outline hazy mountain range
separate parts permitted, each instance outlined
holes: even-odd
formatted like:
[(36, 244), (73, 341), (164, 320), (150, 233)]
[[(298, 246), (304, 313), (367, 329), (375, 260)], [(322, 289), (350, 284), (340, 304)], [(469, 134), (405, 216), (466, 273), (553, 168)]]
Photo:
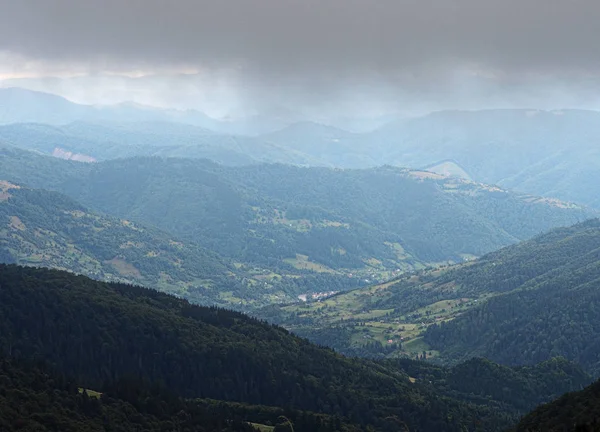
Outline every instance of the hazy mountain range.
[[(425, 172), (390, 167), (359, 170), (343, 170), (275, 165), (223, 166), (204, 160), (145, 158), (121, 159), (95, 163), (69, 161), (7, 147), (0, 149), (0, 169), (6, 181), (6, 197), (1, 204), (9, 241), (6, 247), (14, 262), (48, 265), (109, 279), (116, 277), (179, 293), (198, 302), (237, 305), (261, 305), (292, 300), (303, 294), (344, 290), (430, 265), (467, 260), (557, 226), (568, 225), (598, 215), (594, 210), (554, 200), (516, 193), (474, 182)], [(59, 191), (82, 204), (48, 193), (17, 189), (15, 185)], [(67, 259), (58, 249), (76, 252), (75, 256)], [(128, 229), (122, 219), (139, 225), (139, 229)]]
[[(201, 417), (216, 431), (224, 423), (230, 431), (282, 431), (282, 414), (300, 431), (386, 431), (409, 429), (504, 431), (536, 405), (588, 384), (599, 372), (597, 291), (600, 229), (594, 184), (598, 113), (581, 111), (550, 112), (522, 111), (439, 112), (422, 118), (394, 122), (370, 132), (358, 133), (311, 122), (300, 122), (253, 136), (243, 135), (199, 113), (151, 109), (130, 104), (108, 107), (82, 106), (54, 96), (13, 89), (0, 91), (0, 262), (65, 270), (70, 273), (0, 265), (2, 312), (0, 319), (0, 427), (12, 423), (15, 412), (27, 413), (24, 423), (33, 427), (50, 421), (72, 424), (74, 417), (54, 408), (41, 417), (26, 411), (42, 404), (41, 387), (60, 395), (61, 404), (75, 406), (80, 428), (110, 422), (157, 431), (174, 421), (193, 429)], [(29, 379), (43, 372), (20, 360), (32, 356), (50, 361), (57, 370), (44, 374), (75, 374), (77, 388), (60, 378), (32, 386)], [(194, 307), (186, 301), (247, 311), (342, 353), (367, 359), (349, 359), (264, 323), (222, 309)], [(524, 418), (522, 425), (545, 424), (543, 408)], [(19, 406), (15, 385), (33, 401), (26, 409)], [(168, 382), (171, 397), (143, 382)], [(140, 284), (184, 298), (178, 299), (130, 285)], [(78, 342), (68, 350), (63, 325)], [(125, 284), (106, 285), (72, 273)], [(282, 394), (294, 409), (279, 406)], [(218, 398), (190, 402), (181, 397)], [(437, 366), (422, 360), (433, 360), (453, 367)], [(581, 423), (593, 415), (581, 410)], [(133, 372), (141, 381), (127, 381)], [(138, 413), (125, 420), (122, 412)]]
[(0, 140), (19, 147), (41, 151), (47, 154), (69, 152), (84, 160), (100, 160), (145, 155), (206, 158), (228, 165), (241, 165), (264, 162), (347, 168), (367, 168), (384, 164), (437, 171), (469, 178), (483, 183), (494, 184), (528, 193), (599, 207), (600, 203), (591, 186), (600, 182), (599, 173), (600, 112), (574, 110), (554, 111), (524, 110), (452, 111), (434, 113), (420, 118), (394, 121), (368, 133), (353, 133), (333, 127), (310, 122), (295, 123), (280, 130), (254, 136), (243, 136), (235, 122), (218, 122), (198, 112), (164, 110), (131, 105), (99, 107), (78, 105), (56, 96), (17, 89), (0, 89), (0, 125)]

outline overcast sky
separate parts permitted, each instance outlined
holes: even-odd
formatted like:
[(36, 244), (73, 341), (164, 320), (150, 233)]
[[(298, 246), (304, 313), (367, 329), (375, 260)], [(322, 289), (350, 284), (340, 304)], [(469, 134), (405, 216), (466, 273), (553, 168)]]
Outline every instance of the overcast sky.
[[(251, 110), (251, 106), (331, 110), (340, 105), (347, 112), (362, 110), (373, 113), (397, 110), (507, 106), (556, 107), (597, 107), (600, 67), (600, 0), (169, 0), (0, 0), (0, 77), (59, 76), (79, 74), (160, 75), (164, 86), (157, 85), (157, 80), (118, 80), (103, 80), (113, 99), (126, 98), (128, 86), (132, 85), (131, 99), (161, 105), (208, 106), (224, 115), (228, 110)], [(62, 91), (82, 100), (102, 101), (102, 88), (87, 89), (62, 83)], [(193, 78), (172, 76), (178, 73), (196, 73)]]

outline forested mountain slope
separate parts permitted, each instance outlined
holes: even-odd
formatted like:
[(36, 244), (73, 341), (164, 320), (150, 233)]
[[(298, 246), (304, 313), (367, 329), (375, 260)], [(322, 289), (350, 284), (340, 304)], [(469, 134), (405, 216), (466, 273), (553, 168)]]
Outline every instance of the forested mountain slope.
[(598, 277), (600, 265), (600, 221), (595, 219), (567, 228), (557, 229), (528, 241), (491, 253), (473, 262), (411, 274), (390, 282), (342, 293), (324, 300), (301, 305), (275, 306), (261, 310), (261, 316), (287, 327), (315, 341), (348, 353), (372, 356), (414, 355), (441, 356), (447, 360), (467, 360), (474, 356), (486, 357), (498, 362), (512, 365), (536, 363), (555, 356), (562, 356), (582, 364), (590, 371), (596, 372), (600, 346), (597, 342)]
[[(458, 430), (460, 423), (472, 424), (483, 413), (441, 398), (432, 406), (425, 402), (427, 396), (402, 373), (391, 373), (382, 367), (347, 359), (290, 335), (285, 331), (231, 312), (197, 307), (155, 292), (123, 285), (109, 285), (60, 272), (2, 266), (0, 273), (1, 319), (0, 350), (15, 356), (35, 356), (44, 359), (61, 371), (70, 373), (86, 388), (99, 388), (106, 381), (120, 376), (131, 375), (166, 384), (176, 394), (189, 397), (206, 397), (244, 402), (276, 405), (284, 401), (292, 407), (336, 413), (362, 423), (376, 423), (385, 416), (395, 415), (415, 428), (434, 430), (435, 424), (442, 425), (448, 430)], [(456, 420), (446, 426), (446, 417), (451, 411)]]
[[(102, 393), (78, 388), (76, 382), (61, 374), (54, 374), (28, 362), (0, 358), (0, 431), (10, 432), (16, 431), (33, 432), (59, 431), (64, 432), (103, 432), (107, 430), (118, 432), (127, 432), (138, 430), (157, 432), (168, 430), (183, 430), (191, 432), (257, 432), (258, 430), (249, 423), (239, 419), (241, 413), (233, 407), (219, 407), (215, 404), (200, 402), (185, 402), (159, 389), (130, 380), (121, 380), (113, 383)], [(271, 418), (277, 423), (277, 416), (274, 411)], [(256, 409), (259, 418), (261, 409)]]
[(531, 366), (511, 367), (503, 366), (481, 358), (474, 358), (449, 368), (426, 362), (407, 359), (396, 359), (383, 362), (392, 367), (399, 367), (414, 379), (448, 396), (477, 403), (489, 403), (517, 413), (527, 412), (538, 405), (554, 399), (557, 394), (562, 395), (566, 388), (581, 389), (593, 381), (579, 366), (562, 358), (556, 358)]
[(218, 302), (219, 291), (235, 291), (238, 296), (250, 288), (241, 285), (241, 275), (235, 274), (235, 268), (213, 253), (191, 243), (179, 241), (156, 229), (145, 227), (129, 221), (98, 215), (59, 193), (25, 188), (5, 181), (0, 181), (0, 255), (2, 262), (11, 262), (27, 265), (42, 266), (68, 270), (100, 279), (142, 284), (180, 295), (185, 295), (200, 303)]
[(593, 432), (600, 430), (600, 382), (596, 382), (583, 390), (578, 392), (569, 393), (550, 403), (539, 407), (524, 417), (519, 423), (515, 431), (520, 432)]
[(276, 273), (294, 270), (326, 274), (358, 275), (362, 279), (387, 279), (397, 270), (410, 270), (428, 263), (464, 260), (532, 236), (552, 227), (572, 224), (596, 214), (581, 207), (556, 201), (515, 194), (493, 187), (426, 173), (387, 167), (369, 170), (339, 170), (270, 165), (229, 168), (198, 160), (140, 158), (84, 164), (53, 160), (5, 148), (0, 155), (0, 166), (7, 179), (32, 186), (58, 190), (95, 209), (122, 218), (156, 226), (181, 238), (198, 242), (226, 257), (271, 268)]
[(530, 364), (555, 356), (560, 355), (579, 363), (595, 374), (600, 372), (600, 341), (599, 337), (600, 307), (600, 221), (594, 220), (568, 229), (560, 229), (517, 247), (507, 249), (504, 253), (492, 254), (487, 262), (495, 267), (480, 273), (478, 281), (466, 272), (461, 282), (464, 286), (476, 283), (472, 288), (506, 294), (496, 296), (452, 321), (431, 327), (427, 331), (425, 339), (433, 348), (444, 351), (449, 358), (462, 359), (475, 355), (480, 355), (505, 364)]
[[(284, 330), (233, 312), (196, 306), (158, 292), (126, 285), (96, 282), (84, 277), (58, 271), (2, 265), (0, 271), (0, 353), (17, 359), (40, 358), (58, 371), (71, 377), (80, 387), (92, 389), (111, 388), (111, 384), (130, 377), (164, 385), (176, 396), (198, 397), (286, 407), (295, 410), (306, 410), (338, 416), (343, 422), (365, 427), (370, 424), (378, 431), (397, 430), (400, 426), (410, 430), (439, 431), (469, 430), (494, 431), (507, 428), (522, 407), (484, 396), (468, 397), (468, 389), (461, 389), (449, 382), (449, 390), (438, 390), (425, 379), (432, 373), (427, 365), (414, 364), (409, 372), (418, 375), (411, 378), (400, 364), (382, 364), (346, 358), (294, 336)], [(531, 385), (553, 386), (551, 392), (578, 389), (587, 377), (564, 361), (553, 368), (541, 367), (540, 373), (502, 372), (507, 378), (507, 386), (517, 389), (519, 380), (529, 380)], [(530, 404), (538, 399), (529, 392), (520, 394)], [(483, 384), (489, 373), (476, 377)]]
[(272, 273), (269, 269), (235, 263), (188, 240), (182, 241), (159, 230), (130, 221), (97, 214), (59, 193), (22, 187), (0, 180), (0, 262), (64, 269), (101, 280), (141, 284), (180, 296), (198, 304), (227, 306), (245, 310), (278, 302), (296, 301), (297, 296), (326, 288), (353, 287), (352, 283), (342, 283), (346, 280), (332, 275), (305, 275), (302, 279), (296, 274), (271, 280), (264, 276)]

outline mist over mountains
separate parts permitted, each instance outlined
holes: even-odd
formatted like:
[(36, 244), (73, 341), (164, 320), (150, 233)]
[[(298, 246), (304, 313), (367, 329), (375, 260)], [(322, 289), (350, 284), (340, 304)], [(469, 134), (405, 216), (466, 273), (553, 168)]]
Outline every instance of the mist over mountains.
[(354, 133), (332, 126), (305, 121), (282, 126), (266, 126), (260, 117), (236, 121), (218, 121), (196, 111), (167, 110), (130, 105), (104, 106), (87, 106), (75, 104), (56, 96), (14, 88), (0, 90), (0, 140), (6, 144), (50, 154), (58, 149), (98, 160), (137, 156), (147, 156), (207, 158), (226, 165), (241, 165), (266, 162), (298, 165), (346, 168), (365, 168), (387, 165), (431, 170), (489, 184), (495, 184), (522, 192), (598, 207), (600, 203), (590, 187), (598, 181), (598, 143), (600, 139), (600, 115), (597, 111), (569, 110), (556, 111), (522, 110), (446, 111), (417, 118), (392, 121), (370, 132)]
[(0, 0), (0, 432), (600, 432), (600, 44), (600, 3), (596, 0), (376, 0), (142, 0)]
[[(257, 347), (278, 347), (265, 368), (244, 369), (248, 375), (278, 376), (280, 362), (292, 360), (278, 348), (301, 343), (341, 375), (360, 369), (368, 382), (380, 376), (404, 396), (392, 402), (380, 392), (340, 379), (339, 386), (353, 386), (357, 403), (375, 397), (378, 406), (362, 408), (363, 416), (333, 403), (320, 411), (300, 395), (322, 394), (330, 379), (320, 368), (296, 375), (300, 393), (290, 393), (283, 377), (275, 380), (278, 391), (289, 393), (296, 411), (287, 412), (298, 430), (359, 431), (363, 426), (382, 432), (390, 430), (388, 413), (399, 413), (405, 424), (422, 425), (425, 430), (505, 430), (531, 409), (570, 390), (580, 390), (598, 376), (598, 342), (594, 336), (597, 296), (600, 199), (594, 186), (600, 181), (600, 113), (588, 110), (522, 110), (440, 111), (417, 117), (346, 118), (320, 123), (296, 114), (218, 120), (199, 111), (156, 108), (130, 103), (85, 106), (52, 94), (14, 88), (0, 88), (0, 262), (26, 267), (0, 267), (13, 292), (19, 292), (19, 278), (30, 280), (27, 298), (54, 293), (65, 305), (52, 312), (58, 317), (76, 310), (66, 296), (74, 286), (92, 315), (110, 319), (89, 288), (94, 283), (73, 273), (103, 281), (143, 285), (175, 297), (147, 297), (131, 285), (95, 285), (106, 294), (127, 293), (121, 315), (146, 325), (169, 304), (185, 316), (208, 316), (221, 341), (190, 336), (188, 341), (209, 350), (206, 359), (217, 359), (211, 349), (230, 351), (241, 343), (248, 363), (262, 363)], [(177, 397), (218, 397), (218, 410), (212, 401), (169, 400), (175, 409), (201, 412), (216, 432), (223, 421), (240, 431), (281, 426), (281, 406), (239, 370), (235, 382), (211, 377), (210, 388), (169, 385)], [(126, 403), (134, 403), (140, 421), (155, 425), (171, 421), (174, 411), (158, 413), (116, 384), (99, 380), (105, 371), (79, 368), (79, 383), (98, 396), (105, 418), (118, 418)], [(189, 309), (190, 303), (235, 309), (279, 325), (315, 343), (335, 349), (348, 359), (274, 327), (249, 340), (228, 334), (231, 321), (243, 336), (257, 330), (253, 320), (214, 309)], [(122, 379), (132, 370), (153, 382), (164, 375), (174, 383), (181, 377), (155, 359), (152, 374), (143, 366), (119, 368), (111, 362), (132, 360), (115, 352), (107, 360), (113, 375)], [(102, 353), (87, 345), (74, 356), (59, 356), (42, 335), (37, 346), (56, 364), (100, 357), (113, 345), (104, 340)], [(25, 377), (40, 373), (24, 363), (0, 364), (33, 397), (38, 397)], [(34, 349), (20, 336), (0, 341), (0, 346), (30, 356)], [(537, 409), (519, 425), (546, 424), (544, 409)], [(14, 336), (18, 315), (0, 322), (1, 331)], [(176, 338), (158, 338), (149, 350), (172, 346)], [(17, 408), (14, 399), (0, 399), (0, 405), (10, 414)], [(79, 393), (64, 393), (64, 403), (79, 403)], [(576, 404), (593, 392), (597, 385), (571, 398)], [(577, 421), (593, 423), (593, 412), (582, 411)], [(425, 411), (419, 399), (436, 398), (436, 405)], [(134, 354), (140, 363), (151, 361), (143, 348)], [(167, 320), (153, 331), (173, 333)], [(16, 310), (26, 309), (25, 299), (12, 302)], [(145, 383), (124, 385), (144, 393)], [(34, 267), (48, 267), (70, 273), (45, 272)], [(43, 321), (56, 330), (56, 322), (46, 316)], [(179, 359), (193, 354), (178, 348)], [(329, 388), (327, 397), (344, 398)], [(87, 417), (87, 424), (96, 425), (98, 417)], [(256, 404), (241, 408), (237, 400)], [(106, 402), (102, 390), (116, 399)], [(201, 322), (198, 335), (207, 335)]]

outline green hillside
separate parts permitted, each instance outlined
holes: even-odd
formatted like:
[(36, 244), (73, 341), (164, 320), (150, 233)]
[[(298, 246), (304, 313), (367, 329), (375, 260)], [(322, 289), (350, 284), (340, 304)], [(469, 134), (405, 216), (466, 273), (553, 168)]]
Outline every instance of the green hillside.
[[(119, 390), (117, 395), (120, 399), (137, 401), (144, 390), (135, 390), (136, 385), (118, 383), (132, 379), (163, 385), (176, 397), (198, 397), (244, 403), (277, 406), (293, 412), (300, 410), (337, 416), (342, 423), (359, 425), (362, 430), (386, 431), (397, 430), (400, 424), (411, 430), (436, 431), (490, 431), (503, 430), (516, 420), (520, 406), (487, 397), (469, 396), (469, 390), (448, 382), (447, 390), (438, 389), (425, 377), (433, 373), (429, 366), (414, 364), (410, 370), (399, 364), (381, 364), (343, 357), (326, 348), (320, 348), (281, 329), (234, 312), (196, 306), (158, 292), (127, 285), (103, 283), (59, 271), (0, 265), (0, 354), (19, 359), (35, 358), (43, 360), (58, 372), (71, 378), (78, 387), (102, 392)], [(580, 388), (582, 382), (587, 382), (586, 376), (571, 365), (557, 362), (553, 372), (544, 366), (539, 374), (503, 371), (507, 387), (518, 389), (520, 379), (557, 393)], [(133, 404), (141, 412), (156, 413), (157, 404), (137, 405)], [(541, 395), (524, 392), (525, 405), (536, 403)], [(243, 420), (267, 424), (255, 416), (257, 410), (249, 410)], [(475, 375), (481, 384), (495, 374), (486, 373)], [(232, 419), (235, 410), (228, 410), (225, 419)], [(467, 366), (464, 372), (454, 371), (449, 374), (471, 373)]]
[(25, 188), (0, 180), (0, 262), (63, 269), (102, 280), (141, 284), (184, 297), (196, 303), (228, 305), (240, 309), (251, 308), (267, 304), (297, 300), (297, 295), (309, 293), (320, 285), (332, 288), (341, 283), (335, 275), (307, 275), (303, 278), (294, 273), (274, 279), (271, 271), (261, 267), (236, 264), (190, 241), (181, 241), (159, 230), (126, 220), (98, 215), (59, 193)]
[(566, 229), (560, 229), (497, 255), (492, 254), (493, 261), (487, 260), (494, 268), (480, 274), (480, 280), (472, 279), (478, 289), (485, 289), (506, 294), (495, 297), (450, 322), (428, 328), (425, 339), (433, 348), (443, 350), (449, 358), (460, 359), (475, 355), (480, 355), (505, 364), (531, 364), (553, 356), (560, 355), (577, 362), (595, 374), (599, 371), (600, 341), (598, 337), (598, 314), (600, 270), (600, 221), (594, 220)]
[(318, 302), (267, 308), (261, 311), (261, 315), (315, 341), (334, 347), (342, 352), (372, 356), (393, 356), (400, 355), (436, 357), (441, 353), (444, 360), (463, 361), (475, 356), (485, 357), (504, 364), (533, 364), (559, 355), (580, 363), (590, 371), (598, 372), (597, 359), (600, 347), (596, 342), (596, 317), (598, 267), (600, 263), (600, 221), (596, 219), (568, 228), (561, 228), (527, 241), (487, 255), (474, 262), (404, 276), (394, 281), (340, 294)]
[(180, 238), (197, 243), (237, 262), (254, 264), (273, 270), (275, 278), (287, 273), (334, 275), (369, 281), (386, 280), (404, 271), (421, 268), (425, 265), (449, 262), (460, 262), (532, 236), (553, 227), (568, 225), (596, 214), (577, 206), (556, 201), (515, 194), (490, 186), (418, 172), (388, 167), (368, 170), (339, 170), (270, 165), (229, 168), (198, 160), (143, 158), (110, 161), (96, 164), (82, 164), (45, 158), (16, 150), (3, 149), (0, 158), (0, 167), (9, 181), (60, 191), (93, 209), (135, 222), (156, 226)]
[(191, 293), (200, 301), (219, 299), (214, 286), (223, 289), (227, 287), (239, 291), (243, 289), (236, 275), (212, 253), (191, 244), (177, 241), (158, 230), (144, 227), (129, 221), (102, 216), (91, 212), (70, 199), (53, 192), (28, 189), (1, 180), (0, 185), (0, 246), (5, 260), (27, 265), (43, 266), (69, 270), (100, 279), (142, 284), (162, 289), (176, 294)]

